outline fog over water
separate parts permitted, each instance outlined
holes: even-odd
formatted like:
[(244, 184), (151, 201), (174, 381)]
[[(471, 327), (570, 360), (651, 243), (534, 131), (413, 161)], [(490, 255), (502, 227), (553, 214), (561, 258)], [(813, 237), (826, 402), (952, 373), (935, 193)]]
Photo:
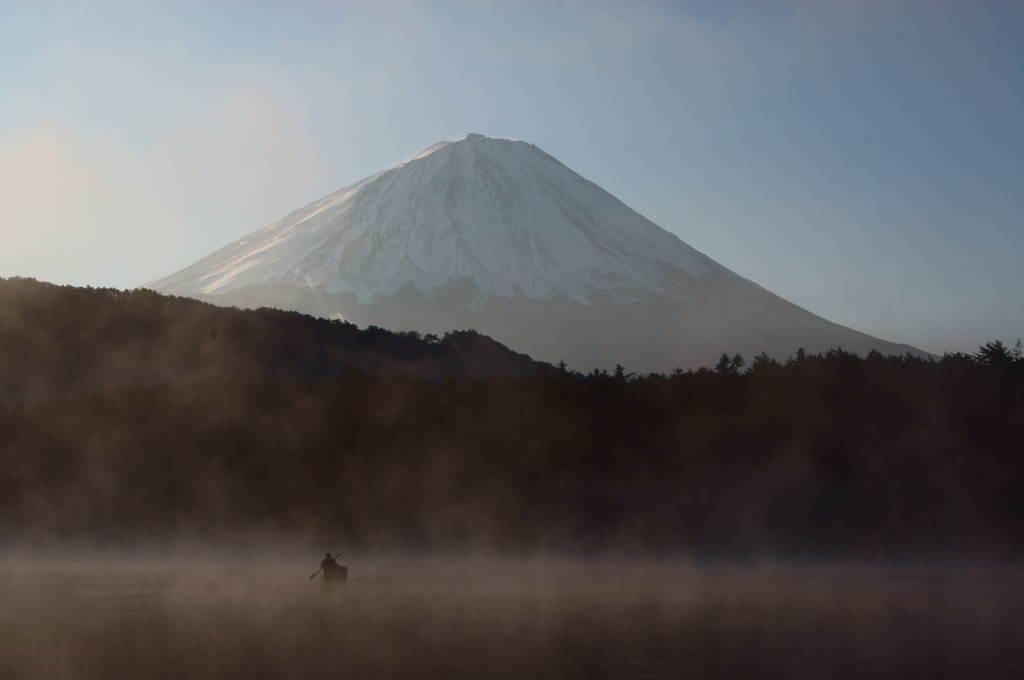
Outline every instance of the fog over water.
[(443, 561), (344, 558), (351, 576), (341, 584), (310, 578), (320, 555), (308, 559), (249, 562), (220, 559), (165, 561), (149, 559), (4, 559), (0, 564), (0, 676), (10, 680), (156, 678), (1019, 678), (1024, 672), (1021, 623), (1024, 618), (1024, 578), (1017, 574), (938, 573), (874, 570), (697, 567), (683, 564), (521, 560)]
[[(519, 356), (472, 331), (432, 340), (265, 310), (242, 313), (151, 293), (76, 289), (16, 280), (0, 285), (0, 482), (0, 680), (169, 678), (1024, 678), (1024, 544), (1020, 528), (1024, 522), (1024, 357), (1001, 344), (989, 343), (972, 356), (863, 358), (841, 350), (780, 362), (760, 357), (745, 372), (735, 356), (706, 371), (637, 376), (621, 371), (578, 375), (553, 367), (532, 373)], [(342, 585), (310, 578), (325, 550), (340, 551), (351, 576)], [(804, 565), (767, 568), (722, 567), (735, 563)]]

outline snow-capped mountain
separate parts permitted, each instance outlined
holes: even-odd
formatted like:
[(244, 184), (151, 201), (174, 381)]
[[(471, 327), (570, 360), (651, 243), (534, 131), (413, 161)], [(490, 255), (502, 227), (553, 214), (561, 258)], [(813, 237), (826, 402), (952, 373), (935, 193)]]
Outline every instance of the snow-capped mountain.
[(712, 261), (531, 144), (470, 134), (457, 140), (435, 144), (410, 159), (330, 195), (199, 260), (146, 285), (158, 291), (246, 307), (274, 306), (395, 329), (437, 333), (471, 327), (538, 359), (567, 362), (580, 370), (616, 365), (643, 371), (710, 365), (722, 352), (751, 355), (763, 351), (782, 359), (801, 347), (814, 352), (838, 346), (863, 353), (873, 348), (889, 354), (913, 351), (830, 323), (782, 300)]

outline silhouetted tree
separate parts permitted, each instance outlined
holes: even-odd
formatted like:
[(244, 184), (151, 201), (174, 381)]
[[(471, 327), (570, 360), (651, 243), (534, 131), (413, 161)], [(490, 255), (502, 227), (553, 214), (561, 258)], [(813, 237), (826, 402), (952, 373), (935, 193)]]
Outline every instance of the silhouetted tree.
[(995, 368), (1003, 368), (1009, 365), (1013, 359), (1010, 350), (999, 340), (995, 340), (982, 345), (974, 355), (977, 361), (981, 364)]
[(786, 364), (788, 366), (804, 362), (808, 359), (808, 355), (803, 347), (799, 347), (794, 356), (787, 359)]
[(731, 357), (727, 354), (723, 353), (715, 367), (715, 372), (724, 376), (737, 376), (741, 374), (742, 370), (746, 363), (741, 355), (737, 353)]
[(762, 352), (755, 356), (747, 373), (768, 370), (774, 370), (782, 368), (782, 364), (768, 355), (767, 353)]
[(613, 373), (613, 377), (616, 381), (621, 382), (625, 382), (634, 379), (636, 374), (632, 373), (626, 374), (624, 367), (620, 364), (616, 364)]

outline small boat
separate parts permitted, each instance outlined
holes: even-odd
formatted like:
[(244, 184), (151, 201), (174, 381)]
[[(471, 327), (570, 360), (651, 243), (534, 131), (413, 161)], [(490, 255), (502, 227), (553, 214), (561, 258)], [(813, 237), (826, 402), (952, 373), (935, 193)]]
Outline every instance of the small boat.
[(346, 579), (348, 574), (348, 568), (345, 566), (333, 566), (324, 568), (320, 578), (332, 581), (342, 581)]

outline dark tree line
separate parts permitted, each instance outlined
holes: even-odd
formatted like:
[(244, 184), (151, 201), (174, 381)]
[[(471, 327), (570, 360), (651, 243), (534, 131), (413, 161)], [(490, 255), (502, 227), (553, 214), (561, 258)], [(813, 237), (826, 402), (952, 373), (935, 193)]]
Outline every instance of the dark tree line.
[(741, 374), (712, 370), (636, 377), (620, 372), (580, 376), (555, 369), (517, 378), (425, 380), (400, 374), (363, 373), (308, 383), (213, 381), (185, 386), (120, 389), (0, 410), (0, 535), (7, 542), (87, 539), (103, 543), (130, 544), (195, 540), (215, 543), (275, 540), (341, 543), (346, 549), (463, 550), (574, 553), (624, 552), (698, 557), (931, 560), (956, 562), (1019, 562), (1024, 555), (1020, 528), (1024, 513), (1024, 388), (1019, 361), (999, 368), (978, 357), (952, 356), (936, 362), (902, 357), (858, 357), (837, 351), (783, 363), (757, 364)]
[(694, 557), (933, 561), (1020, 564), (1024, 555), (1024, 371), (1019, 344), (986, 343), (974, 354), (949, 354), (940, 359), (853, 354), (837, 349), (815, 356), (799, 351), (785, 361), (724, 355), (714, 368), (638, 376), (621, 367), (584, 374), (533, 362), (472, 331), (425, 338), (267, 310), (243, 313), (152, 293), (65, 288), (23, 280), (0, 282), (0, 380), (6, 399), (0, 407), (0, 545), (76, 542), (131, 546), (175, 543), (321, 545), (367, 550), (622, 553)]

